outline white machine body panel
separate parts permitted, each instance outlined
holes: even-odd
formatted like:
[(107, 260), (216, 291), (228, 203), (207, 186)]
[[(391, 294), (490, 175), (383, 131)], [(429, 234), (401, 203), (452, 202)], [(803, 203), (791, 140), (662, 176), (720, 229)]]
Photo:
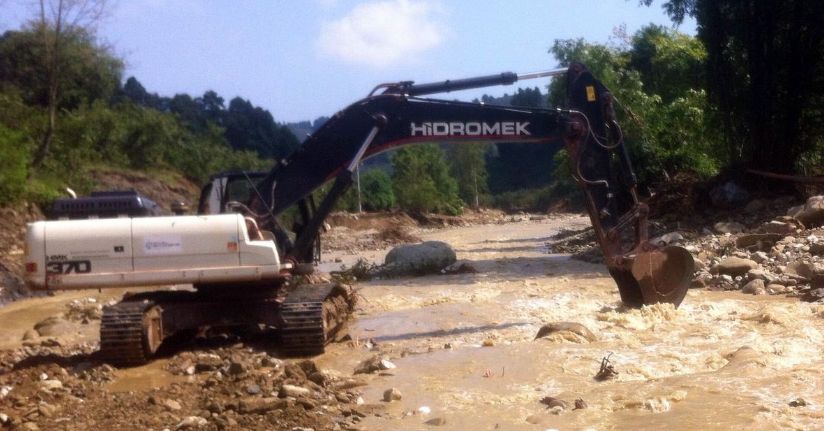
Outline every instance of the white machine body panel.
[(238, 214), (221, 215), (154, 217), (53, 221), (42, 221), (29, 224), (27, 228), (26, 253), (26, 281), (32, 288), (54, 290), (106, 287), (120, 287), (191, 283), (225, 283), (277, 279), (282, 277), (281, 270), (290, 266), (281, 264), (274, 241), (261, 239), (250, 239), (247, 223), (255, 223)]

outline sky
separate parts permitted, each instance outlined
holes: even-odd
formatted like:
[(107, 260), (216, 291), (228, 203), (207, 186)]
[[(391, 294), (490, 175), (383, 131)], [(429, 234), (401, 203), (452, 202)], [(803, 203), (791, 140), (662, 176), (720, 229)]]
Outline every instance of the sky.
[[(237, 95), (269, 110), (278, 122), (309, 120), (330, 115), (367, 95), (376, 84), (409, 80), (421, 83), (507, 72), (525, 73), (557, 67), (557, 62), (548, 51), (554, 40), (582, 37), (591, 42), (616, 43), (613, 30), (622, 24), (630, 35), (649, 22), (672, 27), (658, 0), (649, 7), (641, 7), (638, 0), (181, 0), (122, 0), (109, 4), (107, 17), (98, 25), (98, 36), (126, 61), (125, 77), (135, 76), (148, 90), (166, 96), (187, 92), (195, 97), (213, 89), (227, 101)], [(32, 16), (32, 0), (0, 0), (0, 31), (16, 29)], [(547, 80), (520, 81), (517, 85), (451, 93), (443, 98), (469, 100), (485, 93), (498, 96), (516, 91), (517, 87), (546, 87)], [(695, 35), (695, 21), (687, 20), (677, 30)]]

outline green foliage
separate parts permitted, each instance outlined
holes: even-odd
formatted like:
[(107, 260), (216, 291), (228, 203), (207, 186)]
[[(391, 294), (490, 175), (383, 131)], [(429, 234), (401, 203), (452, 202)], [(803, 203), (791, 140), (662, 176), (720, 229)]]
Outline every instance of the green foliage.
[[(489, 189), (494, 193), (503, 193), (520, 189), (536, 189), (550, 184), (553, 179), (551, 174), (552, 160), (554, 154), (558, 149), (557, 145), (536, 144), (528, 143), (502, 143), (496, 145), (494, 151), (489, 152), (489, 177), (488, 181)], [(534, 88), (520, 89), (511, 97), (510, 102), (511, 106), (540, 107), (546, 105), (546, 96), (536, 87)]]
[(458, 194), (463, 201), (470, 204), (474, 207), (478, 207), (483, 198), (489, 191), (487, 180), (488, 176), (485, 156), (489, 150), (489, 145), (481, 143), (461, 143), (447, 147), (447, 155), (452, 176), (457, 180)]
[(394, 207), (396, 202), (395, 196), (392, 185), (392, 181), (389, 175), (382, 170), (377, 169), (373, 169), (366, 172), (361, 175), (361, 181), (362, 205), (364, 210), (371, 211), (383, 211), (388, 210)]
[(25, 189), (26, 179), (28, 175), (29, 152), (27, 151), (26, 138), (24, 134), (10, 129), (0, 124), (0, 202), (5, 203), (17, 201), (23, 196)]
[(449, 170), (444, 158), (444, 152), (435, 144), (425, 144), (402, 148), (396, 151), (392, 157), (393, 174), (392, 179), (394, 192), (398, 203), (401, 208), (414, 211), (436, 212), (455, 215), (462, 211), (462, 203), (458, 194), (458, 187), (456, 181), (449, 174)]
[[(617, 114), (622, 125), (624, 136), (640, 180), (647, 183), (666, 176), (677, 171), (691, 170), (705, 177), (716, 173), (720, 164), (722, 151), (714, 133), (714, 111), (708, 103), (706, 94), (700, 87), (700, 72), (706, 55), (701, 46), (694, 38), (657, 26), (651, 25), (640, 30), (632, 39), (631, 46), (613, 47), (588, 43), (581, 39), (556, 41), (551, 50), (565, 67), (572, 60), (584, 63), (612, 92), (618, 103)], [(555, 104), (561, 103), (566, 92), (564, 79), (555, 79), (550, 87), (550, 96)]]
[[(732, 160), (759, 169), (790, 174), (804, 164), (819, 143), (824, 130), (824, 60), (824, 3), (814, 0), (767, 1), (763, 0), (671, 0), (662, 4), (676, 23), (688, 16), (694, 17), (698, 24), (698, 38), (706, 48), (705, 83), (709, 101), (718, 111), (719, 134), (724, 140), (726, 155)], [(653, 0), (642, 0), (648, 6)]]
[(666, 104), (691, 90), (697, 90), (703, 88), (704, 76), (704, 63), (706, 59), (706, 51), (698, 39), (661, 26), (650, 25), (641, 29), (632, 39), (629, 55), (629, 67), (639, 72), (646, 94), (658, 94)]
[[(60, 75), (60, 94), (58, 106), (62, 109), (74, 109), (82, 104), (97, 100), (110, 100), (119, 87), (123, 68), (123, 62), (110, 53), (108, 48), (98, 43), (91, 33), (79, 27), (64, 28), (59, 55), (55, 55), (56, 67)], [(40, 28), (33, 27), (20, 31), (7, 31), (0, 38), (0, 83), (18, 88), (27, 104), (43, 106), (47, 105), (49, 86), (44, 59), (46, 50)], [(53, 33), (53, 29), (46, 29), (47, 34)]]

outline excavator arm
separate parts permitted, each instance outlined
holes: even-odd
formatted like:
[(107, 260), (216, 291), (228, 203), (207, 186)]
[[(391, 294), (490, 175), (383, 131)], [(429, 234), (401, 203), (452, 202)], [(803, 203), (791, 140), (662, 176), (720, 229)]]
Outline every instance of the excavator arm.
[[(295, 152), (276, 166), (258, 185), (258, 191), (248, 205), (261, 227), (277, 231), (277, 216), (296, 204), (305, 215), (308, 197), (325, 183), (334, 179), (332, 187), (307, 219), (297, 228), (295, 241), (283, 247), (288, 259), (298, 262), (311, 262), (313, 248), (325, 219), (341, 196), (352, 184), (353, 174), (360, 162), (376, 154), (405, 145), (428, 142), (441, 143), (505, 143), (516, 142), (563, 146), (569, 153), (574, 176), (585, 196), (587, 208), (610, 273), (617, 282), (623, 303), (632, 306), (662, 302), (680, 304), (685, 295), (693, 264), (691, 254), (678, 247), (656, 248), (647, 242), (647, 207), (637, 198), (636, 180), (613, 109), (613, 95), (582, 65), (576, 63), (565, 69), (520, 76), (512, 73), (418, 85), (411, 82), (384, 84), (377, 87), (370, 96), (349, 106), (330, 119)], [(520, 79), (566, 74), (568, 109), (519, 108), (430, 99), (420, 96), (464, 89), (512, 83)]]

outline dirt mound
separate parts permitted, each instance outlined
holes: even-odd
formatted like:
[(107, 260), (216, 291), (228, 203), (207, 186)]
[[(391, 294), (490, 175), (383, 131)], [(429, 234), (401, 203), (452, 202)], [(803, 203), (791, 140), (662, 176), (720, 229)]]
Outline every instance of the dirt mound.
[(370, 213), (362, 213), (358, 214), (342, 212), (337, 212), (332, 214), (327, 218), (327, 222), (333, 227), (345, 227), (352, 230), (367, 230), (371, 229), (382, 230), (393, 228), (401, 228), (405, 227), (409, 228), (417, 226), (417, 222), (412, 218), (403, 212), (396, 212), (388, 213), (384, 212)]
[(165, 171), (149, 174), (140, 172), (108, 169), (99, 169), (90, 172), (90, 176), (96, 184), (92, 190), (98, 191), (107, 190), (126, 190), (133, 189), (151, 199), (161, 206), (165, 212), (170, 213), (170, 208), (173, 203), (182, 201), (188, 204), (192, 209), (196, 208), (200, 190), (199, 186), (178, 173)]
[(28, 204), (22, 204), (14, 207), (0, 208), (0, 304), (30, 296), (30, 292), (21, 279), (23, 272), (23, 262), (25, 230), (26, 223), (43, 218), (41, 211), (34, 205)]

